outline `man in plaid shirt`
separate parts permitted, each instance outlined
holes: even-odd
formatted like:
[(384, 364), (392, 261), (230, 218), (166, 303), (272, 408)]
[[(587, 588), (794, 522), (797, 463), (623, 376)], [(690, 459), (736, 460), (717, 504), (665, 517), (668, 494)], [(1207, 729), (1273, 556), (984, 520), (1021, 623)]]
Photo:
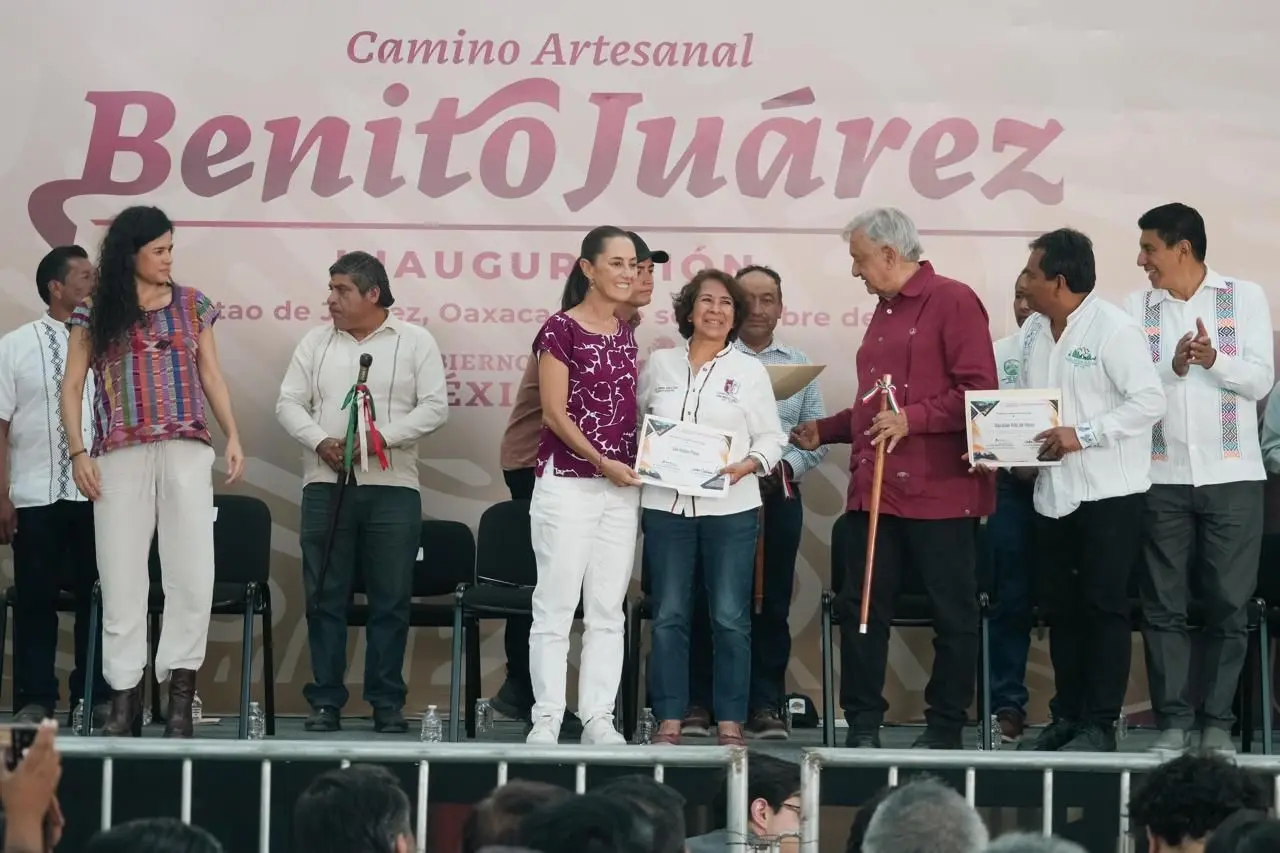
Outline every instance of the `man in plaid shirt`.
[[(781, 714), (791, 642), (788, 620), (797, 556), (803, 529), (803, 511), (798, 484), (805, 473), (821, 464), (827, 448), (807, 451), (790, 444), (784, 450), (782, 463), (768, 477), (760, 478), (763, 501), (764, 574), (762, 612), (752, 616), (752, 665), (748, 721), (744, 731), (752, 738), (786, 739), (789, 732)], [(783, 312), (781, 275), (769, 267), (752, 265), (741, 270), (736, 277), (748, 294), (751, 310), (734, 346), (770, 365), (811, 363), (805, 353), (776, 341), (774, 334)], [(686, 736), (709, 736), (711, 724), (712, 647), (704, 584), (695, 583), (695, 610), (690, 643), (690, 704), (681, 733)], [(826, 417), (825, 407), (816, 380), (791, 397), (777, 403), (783, 431), (789, 434), (797, 425)]]

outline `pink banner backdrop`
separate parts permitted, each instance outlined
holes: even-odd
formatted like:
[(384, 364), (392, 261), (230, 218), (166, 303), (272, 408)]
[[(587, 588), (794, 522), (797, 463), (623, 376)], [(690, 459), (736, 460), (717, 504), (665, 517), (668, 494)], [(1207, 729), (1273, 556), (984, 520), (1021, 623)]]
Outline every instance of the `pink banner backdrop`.
[[(1280, 186), (1269, 180), (1277, 151), (1280, 12), (1267, 3), (1227, 4), (1209, 22), (1191, 0), (1121, 4), (1082, 0), (1061, 8), (1002, 0), (973, 4), (815, 5), (657, 1), (627, 8), (557, 2), (523, 8), (482, 0), (448, 8), (391, 0), (370, 9), (300, 0), (196, 6), (137, 0), (125, 7), (58, 1), (11, 10), (0, 100), (7, 123), (0, 145), (0, 332), (13, 328), (41, 310), (31, 277), (47, 245), (74, 241), (94, 250), (106, 219), (128, 203), (157, 203), (178, 221), (176, 275), (222, 303), (220, 338), (249, 460), (243, 489), (272, 508), (280, 708), (303, 711), (300, 689), (309, 677), (297, 544), (300, 450), (276, 425), (272, 408), (289, 353), (306, 328), (323, 321), (327, 265), (346, 249), (377, 251), (391, 271), (399, 316), (430, 327), (446, 355), (452, 402), (449, 425), (421, 445), (424, 513), (474, 524), (486, 506), (505, 497), (496, 451), (534, 331), (553, 307), (582, 233), (601, 222), (630, 226), (671, 255), (639, 334), (646, 352), (678, 338), (666, 297), (697, 269), (767, 263), (782, 272), (787, 312), (778, 335), (830, 366), (820, 381), (829, 407), (843, 407), (856, 395), (848, 368), (874, 304), (850, 275), (840, 227), (860, 209), (888, 203), (906, 209), (922, 227), (927, 254), (941, 271), (969, 282), (988, 304), (994, 337), (1012, 331), (1012, 285), (1034, 234), (1069, 223), (1095, 238), (1103, 295), (1117, 299), (1146, 282), (1134, 264), (1139, 213), (1174, 198), (1199, 207), (1209, 223), (1211, 264), (1265, 283), (1274, 277), (1270, 248), (1280, 227)], [(796, 652), (788, 674), (794, 688), (818, 696), (818, 594), (827, 581), (830, 525), (841, 509), (847, 454), (837, 451), (805, 481), (806, 528), (792, 610)], [(895, 718), (919, 718), (930, 653), (927, 633), (902, 632), (891, 645), (888, 690)], [(409, 652), (410, 708), (446, 699), (449, 649), (443, 631), (415, 631)], [(201, 681), (207, 706), (229, 709), (238, 685), (238, 627), (218, 621)], [(1045, 644), (1036, 640), (1028, 675), (1038, 715), (1052, 687)], [(502, 678), (501, 637), (487, 633), (483, 645), (486, 692)], [(1134, 711), (1145, 708), (1145, 677), (1137, 656), (1129, 700)], [(353, 631), (350, 681), (359, 693), (363, 640)]]

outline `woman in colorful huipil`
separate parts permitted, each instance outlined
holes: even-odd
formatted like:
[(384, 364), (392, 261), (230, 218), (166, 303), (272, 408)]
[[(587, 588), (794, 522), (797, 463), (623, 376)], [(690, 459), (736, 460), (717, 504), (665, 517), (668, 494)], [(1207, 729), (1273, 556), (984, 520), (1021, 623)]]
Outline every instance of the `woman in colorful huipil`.
[(81, 430), (80, 405), (61, 406), (62, 423), (73, 442), (70, 453), (76, 485), (94, 504), (97, 555), (103, 599), (103, 671), (113, 691), (111, 713), (102, 733), (112, 736), (140, 735), (142, 715), (141, 682), (147, 661), (148, 559), (153, 536), (157, 534), (165, 597), (162, 629), (155, 664), (157, 680), (170, 682), (166, 737), (191, 737), (196, 674), (205, 656), (214, 578), (212, 464), (215, 456), (205, 410), (205, 399), (227, 438), (226, 463), (228, 484), (240, 478), (244, 462), (226, 383), (219, 368), (213, 326), (219, 310), (201, 291), (172, 282), (173, 224), (158, 207), (128, 207), (109, 226), (98, 257), (98, 291), (72, 314), (68, 360), (63, 387), (64, 400), (79, 401), (90, 368), (96, 381), (92, 448), (77, 446)]
[(530, 522), (538, 575), (532, 603), (529, 670), (535, 699), (528, 743), (556, 743), (565, 711), (569, 635), (577, 606), (582, 601), (584, 627), (578, 693), (583, 743), (625, 744), (612, 721), (625, 650), (623, 603), (632, 573), (639, 516), (639, 480), (632, 468), (636, 454), (636, 398), (638, 350), (632, 327), (616, 315), (630, 299), (637, 268), (636, 247), (626, 231), (606, 226), (588, 232), (563, 294), (561, 311), (548, 318), (535, 339), (544, 427), (540, 438)]

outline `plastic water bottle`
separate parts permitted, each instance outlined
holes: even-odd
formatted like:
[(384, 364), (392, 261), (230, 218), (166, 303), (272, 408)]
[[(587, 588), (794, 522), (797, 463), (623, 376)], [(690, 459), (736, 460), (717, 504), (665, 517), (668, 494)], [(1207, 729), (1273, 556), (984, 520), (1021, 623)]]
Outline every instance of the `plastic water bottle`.
[(200, 724), (202, 721), (202, 701), (197, 691), (193, 697), (191, 708), (191, 715), (193, 724)]
[(1117, 740), (1124, 740), (1128, 734), (1128, 722), (1127, 715), (1122, 712), (1117, 719), (1115, 725), (1115, 731)]
[(1003, 734), (997, 715), (991, 715), (990, 720), (990, 727), (992, 750), (999, 750), (1003, 748)]
[(493, 713), (491, 705), (488, 699), (482, 698), (476, 701), (475, 711), (477, 738), (481, 736), (489, 734), (493, 731)]
[(247, 726), (248, 736), (249, 740), (261, 740), (265, 738), (265, 717), (262, 709), (258, 702), (255, 701), (250, 703)]
[(651, 744), (653, 736), (657, 729), (657, 722), (651, 708), (645, 707), (636, 732), (636, 740), (638, 744), (645, 745)]
[(85, 710), (83, 699), (77, 702), (72, 714), (71, 731), (71, 735), (80, 735), (84, 720)]
[(420, 737), (420, 742), (438, 743), (443, 741), (443, 731), (442, 722), (438, 714), (436, 705), (430, 705), (422, 718)]

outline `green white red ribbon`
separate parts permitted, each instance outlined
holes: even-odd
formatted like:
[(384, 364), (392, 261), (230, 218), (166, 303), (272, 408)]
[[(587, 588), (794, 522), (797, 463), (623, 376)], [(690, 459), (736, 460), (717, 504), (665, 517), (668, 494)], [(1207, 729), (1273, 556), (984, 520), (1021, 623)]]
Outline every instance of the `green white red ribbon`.
[(888, 403), (888, 407), (895, 415), (901, 412), (895, 397), (896, 386), (881, 379), (876, 381), (875, 385), (860, 399), (863, 404), (869, 403), (879, 395), (883, 394), (887, 396)]
[(372, 395), (366, 385), (356, 384), (351, 389), (345, 399), (342, 408), (349, 411), (347, 432), (345, 437), (344, 454), (344, 465), (347, 470), (351, 470), (356, 446), (359, 445), (361, 470), (367, 473), (370, 450), (377, 458), (382, 470), (389, 469), (389, 463), (385, 441), (376, 427), (376, 417)]

